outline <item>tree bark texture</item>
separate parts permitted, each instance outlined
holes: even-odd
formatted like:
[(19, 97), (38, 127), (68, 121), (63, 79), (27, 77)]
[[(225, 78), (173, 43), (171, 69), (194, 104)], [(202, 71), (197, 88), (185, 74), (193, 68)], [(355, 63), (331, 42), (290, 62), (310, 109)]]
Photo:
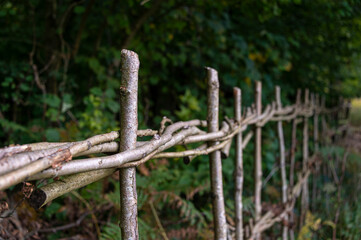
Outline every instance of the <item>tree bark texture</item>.
[[(223, 189), (223, 183), (222, 168), (221, 155), (220, 151), (214, 151), (209, 156), (212, 197), (214, 224), (214, 231), (215, 233), (214, 238), (218, 240), (227, 240), (227, 227), (226, 223), (224, 202)], [(208, 67), (206, 68), (207, 74), (208, 89), (207, 96), (208, 101), (207, 104), (207, 112), (208, 132), (217, 132), (219, 129), (219, 122), (218, 118), (219, 110), (219, 86), (218, 75), (217, 71)], [(211, 146), (215, 145), (219, 142), (212, 142), (207, 143)]]
[[(262, 212), (261, 200), (262, 180), (262, 167), (261, 144), (261, 136), (262, 132), (261, 127), (256, 125), (255, 128), (255, 147), (254, 151), (255, 157), (255, 208), (255, 221), (256, 223), (260, 220)], [(259, 116), (261, 115), (262, 107), (262, 86), (261, 82), (257, 81), (256, 80), (255, 89), (255, 105), (256, 115)], [(260, 234), (256, 234), (256, 239), (260, 239)]]
[[(303, 172), (306, 172), (307, 169), (309, 152), (308, 145), (308, 118), (304, 116), (303, 135), (303, 163), (302, 161), (303, 168)], [(300, 227), (303, 225), (305, 220), (306, 214), (308, 210), (308, 201), (309, 196), (308, 185), (308, 181), (307, 178), (303, 186), (301, 201), (301, 210), (300, 223)], [(307, 88), (305, 91), (305, 96), (304, 102), (305, 106), (309, 106), (309, 91)]]
[[(243, 213), (242, 215), (243, 207), (243, 201), (242, 197), (243, 187), (244, 176), (243, 167), (243, 151), (242, 134), (241, 132), (235, 136), (236, 153), (235, 160), (235, 204), (236, 236), (236, 240), (243, 240)], [(237, 123), (241, 125), (241, 90), (235, 87), (233, 90), (234, 94), (234, 118)]]
[[(314, 147), (314, 151), (316, 154), (319, 150), (319, 145), (318, 141), (319, 137), (318, 135), (319, 127), (319, 117), (318, 113), (319, 97), (318, 95), (315, 95), (313, 100), (313, 104), (315, 108), (314, 112), (313, 121), (313, 135)], [(313, 175), (312, 185), (313, 183), (312, 192), (312, 210), (314, 211), (316, 208), (317, 188), (317, 182), (319, 174), (319, 164), (316, 163), (316, 167), (315, 172)]]
[[(295, 161), (295, 157), (297, 142), (297, 128), (298, 122), (296, 117), (292, 121), (291, 143), (290, 156), (290, 170), (289, 168), (290, 174), (290, 180), (289, 185), (290, 189), (292, 189), (294, 185), (294, 177)], [(301, 89), (297, 89), (296, 102), (296, 109), (301, 103)], [(290, 214), (289, 218), (290, 220), (290, 224), (293, 226), (294, 223), (294, 215), (293, 210)], [(290, 239), (294, 240), (294, 231), (293, 227), (292, 228), (289, 229)]]
[[(127, 50), (122, 50), (121, 55), (121, 69), (122, 75), (120, 91), (120, 138), (119, 151), (122, 152), (136, 148), (138, 121), (137, 117), (138, 91), (138, 73), (140, 64), (137, 53)], [(129, 168), (123, 168), (119, 170), (120, 198), (120, 224), (122, 239), (131, 240), (135, 240), (139, 239), (138, 232), (137, 207), (136, 176), (136, 167), (131, 167)]]
[[(277, 124), (278, 136), (279, 140), (280, 154), (280, 165), (282, 184), (282, 202), (284, 205), (288, 202), (287, 195), (287, 182), (285, 158), (285, 147), (283, 130), (282, 121), (278, 121)], [(277, 107), (278, 109), (282, 109), (281, 96), (281, 90), (279, 86), (276, 86), (275, 92), (276, 96), (276, 101)], [(287, 240), (288, 238), (288, 229), (287, 225), (284, 225), (283, 228), (282, 234), (282, 238), (283, 240)], [(287, 213), (284, 217), (284, 221), (288, 223), (288, 216)]]

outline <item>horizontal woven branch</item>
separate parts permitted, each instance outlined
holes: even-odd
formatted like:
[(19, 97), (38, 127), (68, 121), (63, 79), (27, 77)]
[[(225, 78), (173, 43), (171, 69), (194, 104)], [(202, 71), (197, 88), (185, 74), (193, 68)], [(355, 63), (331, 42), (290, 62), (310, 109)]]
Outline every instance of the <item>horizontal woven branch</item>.
[[(137, 143), (137, 148), (131, 150), (108, 156), (83, 159), (70, 161), (73, 157), (99, 153), (115, 153), (118, 149), (118, 144), (114, 142), (119, 136), (119, 132), (112, 132), (105, 134), (94, 136), (86, 140), (78, 142), (58, 143), (37, 143), (11, 147), (0, 149), (0, 191), (23, 181), (54, 177), (108, 168), (136, 166), (152, 158), (167, 158), (182, 157), (200, 155), (206, 155), (225, 146), (228, 140), (232, 138), (237, 134), (243, 132), (251, 125), (263, 126), (270, 121), (279, 121), (283, 120), (287, 121), (301, 117), (311, 117), (315, 111), (319, 114), (336, 112), (343, 106), (339, 106), (329, 110), (312, 104), (306, 105), (294, 105), (276, 109), (274, 103), (266, 106), (262, 114), (257, 116), (254, 110), (250, 109), (240, 122), (237, 122), (232, 119), (223, 122), (220, 130), (216, 132), (206, 133), (198, 128), (207, 126), (207, 122), (200, 120), (194, 120), (183, 122), (179, 122), (172, 124), (167, 127), (162, 135), (158, 135), (158, 131), (152, 130), (140, 130), (138, 136), (154, 136), (150, 141)], [(184, 152), (172, 153), (163, 152), (176, 145), (181, 145), (193, 143), (207, 142), (209, 141), (220, 141), (221, 143), (210, 148), (199, 150), (188, 150)]]

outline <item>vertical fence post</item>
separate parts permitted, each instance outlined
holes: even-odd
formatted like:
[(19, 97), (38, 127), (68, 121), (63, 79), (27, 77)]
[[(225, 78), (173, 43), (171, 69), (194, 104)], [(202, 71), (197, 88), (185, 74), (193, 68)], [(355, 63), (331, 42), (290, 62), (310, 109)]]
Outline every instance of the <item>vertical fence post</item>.
[[(243, 215), (242, 217), (243, 203), (242, 195), (243, 189), (243, 157), (242, 136), (242, 132), (236, 135), (235, 140), (236, 144), (235, 171), (235, 194), (236, 228), (236, 240), (243, 240)], [(237, 123), (241, 125), (241, 91), (238, 87), (233, 88), (234, 98), (234, 116)]]
[[(325, 114), (322, 114), (321, 117), (321, 123), (322, 135), (322, 139), (321, 141), (323, 146), (327, 145), (326, 144), (326, 130), (327, 132), (326, 119)], [(325, 102), (325, 96), (322, 96), (321, 101), (321, 109), (324, 110), (325, 110), (326, 107)]]
[[(119, 151), (122, 152), (136, 147), (138, 122), (137, 115), (138, 74), (138, 72), (140, 63), (137, 54), (128, 50), (121, 50), (121, 70), (122, 74), (120, 92), (120, 140)], [(138, 233), (137, 208), (136, 176), (136, 170), (134, 166), (130, 168), (121, 168), (119, 171), (120, 197), (120, 224), (122, 239), (131, 240), (138, 240)]]
[[(262, 211), (261, 201), (262, 179), (262, 167), (261, 144), (261, 127), (256, 125), (255, 128), (255, 145), (254, 149), (255, 157), (255, 208), (255, 221), (256, 223), (260, 220)], [(257, 117), (261, 115), (262, 107), (262, 84), (260, 81), (256, 81), (255, 86), (255, 103)], [(261, 234), (257, 234), (255, 239), (260, 239)]]
[[(297, 118), (294, 118), (292, 122), (291, 144), (290, 155), (290, 178), (289, 187), (290, 191), (293, 187), (294, 185), (294, 177), (295, 161), (295, 157), (297, 142)], [(292, 211), (290, 214), (290, 223), (292, 227), (291, 227), (289, 231), (291, 240), (294, 240), (294, 232), (293, 228), (294, 224), (294, 215)], [(301, 89), (297, 89), (296, 102), (295, 106), (296, 110), (294, 111), (296, 111), (300, 108), (301, 98)]]
[[(282, 184), (282, 202), (285, 206), (287, 203), (287, 185), (285, 161), (285, 147), (283, 130), (282, 121), (278, 121), (277, 124), (278, 135), (279, 139), (280, 155), (280, 165)], [(275, 90), (277, 109), (280, 110), (282, 109), (281, 96), (281, 90), (279, 86), (276, 86)], [(287, 225), (284, 225), (283, 228), (282, 238), (283, 240), (287, 240), (288, 238), (288, 229)], [(284, 219), (286, 223), (287, 221), (288, 223), (288, 217), (286, 214)]]
[[(297, 141), (297, 118), (294, 118), (292, 122), (291, 144), (290, 155), (290, 187), (291, 189), (294, 185), (294, 175), (295, 161), (295, 157)], [(301, 97), (301, 89), (297, 89), (296, 104), (296, 108), (300, 109)]]
[[(214, 222), (215, 239), (220, 240), (225, 240), (227, 237), (227, 229), (225, 216), (225, 212), (223, 190), (222, 164), (221, 159), (221, 155), (220, 151), (215, 151), (209, 154), (210, 168), (211, 187), (212, 195), (212, 199)], [(219, 110), (219, 86), (218, 75), (217, 71), (211, 68), (207, 67), (207, 77), (208, 87), (207, 96), (208, 100), (207, 105), (207, 112), (208, 132), (215, 132), (219, 130), (219, 122), (218, 118)], [(218, 142), (209, 142), (208, 147), (218, 144)]]
[[(313, 103), (314, 109), (313, 128), (314, 151), (317, 154), (319, 150), (318, 137), (319, 119), (318, 120), (319, 102), (319, 95), (317, 94), (314, 99)], [(316, 170), (314, 174), (313, 175), (313, 179), (312, 198), (312, 208), (314, 211), (316, 206), (317, 190), (317, 181), (319, 174), (319, 165), (316, 161)]]
[(319, 150), (319, 113), (320, 103), (319, 105), (320, 99), (318, 94), (316, 94), (315, 101), (315, 105), (314, 122), (314, 146), (315, 152), (318, 152)]
[[(295, 161), (297, 142), (297, 127), (298, 121), (297, 123), (297, 118), (296, 118), (292, 120), (292, 128), (291, 139), (290, 160), (290, 182), (289, 186), (290, 191), (292, 189), (294, 184), (295, 166)], [(295, 217), (293, 212), (294, 211), (290, 212), (290, 225), (292, 226), (290, 229), (290, 239), (293, 240), (295, 239), (294, 226), (294, 217)], [(301, 101), (301, 89), (297, 89), (296, 103), (295, 107), (295, 111), (298, 111), (300, 107)]]
[[(308, 120), (307, 116), (304, 117), (303, 134), (303, 171), (304, 173), (307, 171), (308, 165), (307, 167), (308, 161), (308, 153), (309, 155), (308, 148)], [(300, 223), (300, 227), (301, 229), (305, 219), (308, 208), (308, 179), (305, 179), (305, 181), (302, 187), (301, 209)], [(305, 91), (305, 95), (304, 104), (305, 108), (309, 109), (309, 91), (307, 88)]]

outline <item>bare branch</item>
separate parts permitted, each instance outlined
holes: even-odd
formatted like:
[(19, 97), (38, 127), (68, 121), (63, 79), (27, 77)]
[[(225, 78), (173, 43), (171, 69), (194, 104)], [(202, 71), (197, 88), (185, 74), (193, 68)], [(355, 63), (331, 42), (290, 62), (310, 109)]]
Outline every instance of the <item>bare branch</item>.
[[(62, 149), (56, 151), (52, 154), (48, 156), (39, 159), (25, 166), (26, 167), (19, 168), (14, 171), (10, 172), (6, 171), (7, 173), (0, 176), (0, 190), (5, 189), (20, 182), (24, 181), (31, 176), (51, 166), (56, 167), (60, 166), (63, 161), (67, 161), (71, 160), (72, 156), (80, 152), (88, 150), (93, 146), (103, 142), (113, 141), (117, 135), (117, 132), (112, 132), (108, 134), (99, 135), (95, 136), (83, 141), (72, 144)], [(7, 161), (6, 164), (10, 167), (11, 165), (14, 170), (14, 162)], [(31, 161), (33, 159), (29, 159), (27, 155), (27, 159)], [(5, 168), (1, 168), (2, 170)]]
[[(53, 177), (64, 175), (74, 174), (80, 172), (92, 171), (93, 170), (118, 167), (128, 162), (135, 161), (141, 159), (156, 150), (161, 146), (167, 143), (172, 143), (173, 133), (180, 130), (185, 131), (192, 126), (202, 125), (202, 121), (198, 120), (193, 120), (186, 122), (178, 122), (167, 127), (163, 135), (161, 136), (155, 135), (152, 140), (135, 149), (130, 150), (110, 156), (90, 158), (86, 159), (76, 160), (66, 163), (62, 165), (61, 169), (49, 169), (45, 170), (38, 174), (29, 178), (31, 180)], [(194, 133), (198, 133), (198, 129), (195, 130), (191, 129), (196, 132)], [(170, 145), (169, 147), (174, 146)]]
[[(243, 167), (243, 146), (242, 131), (236, 135), (235, 139), (236, 141), (235, 146), (236, 144), (235, 168), (234, 173), (235, 191), (234, 195), (235, 207), (236, 237), (236, 240), (243, 240), (243, 213), (242, 215), (243, 207), (243, 197), (242, 199), (243, 187), (244, 176)], [(234, 116), (237, 123), (241, 122), (241, 91), (238, 87), (233, 89), (234, 97)]]
[[(285, 147), (283, 131), (282, 121), (278, 121), (277, 124), (278, 136), (279, 140), (280, 156), (280, 167), (281, 171), (282, 187), (282, 203), (285, 205), (288, 199), (287, 194), (287, 181), (285, 161)], [(275, 92), (276, 94), (277, 109), (282, 109), (281, 96), (281, 90), (279, 86), (276, 86)], [(283, 227), (282, 238), (283, 240), (287, 240), (288, 238), (288, 227), (284, 225)], [(288, 216), (286, 213), (283, 220), (288, 221)]]
[(37, 209), (43, 206), (54, 199), (69, 192), (92, 183), (112, 174), (116, 170), (112, 169), (105, 169), (101, 170), (75, 174), (65, 177), (60, 180), (54, 182), (37, 189), (31, 196), (29, 201), (32, 206)]
[[(212, 198), (213, 213), (214, 229), (215, 235), (215, 239), (220, 239), (225, 240), (227, 237), (227, 227), (226, 223), (224, 202), (223, 189), (222, 164), (221, 160), (220, 151), (217, 151), (210, 153), (209, 157)], [(207, 73), (207, 81), (208, 85), (207, 96), (207, 110), (208, 132), (217, 132), (219, 129), (219, 122), (218, 118), (219, 110), (219, 88), (218, 75), (217, 71), (211, 68), (207, 67), (206, 69)], [(211, 147), (218, 144), (217, 142), (209, 142), (207, 146)]]
[[(255, 191), (254, 195), (255, 201), (255, 222), (258, 223), (261, 217), (262, 210), (261, 201), (262, 179), (262, 167), (261, 144), (261, 127), (256, 125), (255, 130), (255, 148), (254, 152), (255, 156), (255, 165), (254, 169), (255, 173), (254, 177), (255, 181)], [(261, 116), (262, 104), (262, 100), (261, 102), (262, 97), (261, 92), (262, 94), (262, 86), (261, 82), (257, 81), (255, 87), (255, 93), (256, 113), (259, 118)], [(260, 239), (260, 234), (259, 234), (255, 236), (255, 239)]]
[[(136, 148), (138, 123), (138, 74), (140, 62), (136, 53), (128, 50), (123, 49), (121, 52), (121, 65), (122, 77), (120, 91), (120, 134), (119, 151), (122, 152)], [(136, 170), (133, 166), (129, 168), (123, 168), (119, 170), (120, 198), (120, 224), (122, 239), (138, 239), (138, 221), (136, 181)]]

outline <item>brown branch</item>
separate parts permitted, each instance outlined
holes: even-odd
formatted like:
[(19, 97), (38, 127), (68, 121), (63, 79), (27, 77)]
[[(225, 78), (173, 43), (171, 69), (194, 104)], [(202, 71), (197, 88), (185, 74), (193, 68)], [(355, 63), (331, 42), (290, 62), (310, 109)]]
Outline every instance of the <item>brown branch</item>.
[(168, 240), (168, 238), (164, 229), (158, 216), (155, 208), (152, 201), (150, 201), (149, 204), (151, 208), (151, 210), (155, 219), (162, 236), (164, 240)]

